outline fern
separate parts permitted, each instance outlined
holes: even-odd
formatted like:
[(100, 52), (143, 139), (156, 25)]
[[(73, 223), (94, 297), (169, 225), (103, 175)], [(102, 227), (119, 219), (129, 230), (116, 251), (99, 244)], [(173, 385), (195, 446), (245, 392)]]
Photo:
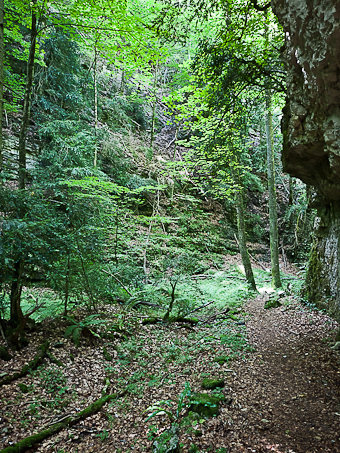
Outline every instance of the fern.
[(72, 323), (66, 329), (64, 334), (65, 338), (70, 338), (76, 346), (79, 346), (82, 335), (86, 332), (91, 334), (93, 336), (100, 338), (100, 335), (92, 328), (95, 326), (103, 325), (109, 322), (105, 319), (98, 319), (97, 315), (91, 315), (78, 322), (72, 317), (68, 317), (66, 319)]

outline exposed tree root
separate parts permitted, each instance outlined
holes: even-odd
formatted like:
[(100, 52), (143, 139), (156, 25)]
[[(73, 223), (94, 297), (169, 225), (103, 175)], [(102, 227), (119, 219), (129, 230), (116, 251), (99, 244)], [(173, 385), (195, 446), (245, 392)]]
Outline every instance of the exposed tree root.
[(63, 429), (74, 425), (80, 421), (96, 413), (108, 402), (123, 396), (126, 392), (127, 391), (117, 394), (106, 395), (97, 400), (81, 411), (74, 415), (70, 415), (62, 421), (53, 424), (47, 428), (33, 435), (27, 437), (21, 440), (14, 445), (6, 447), (0, 451), (0, 453), (21, 453), (35, 446), (49, 437), (59, 432)]
[(5, 376), (1, 379), (0, 380), (0, 386), (8, 384), (15, 380), (25, 376), (26, 375), (32, 370), (36, 369), (43, 359), (47, 354), (49, 347), (49, 342), (47, 341), (40, 346), (38, 351), (34, 358), (26, 365), (19, 371), (10, 375)]

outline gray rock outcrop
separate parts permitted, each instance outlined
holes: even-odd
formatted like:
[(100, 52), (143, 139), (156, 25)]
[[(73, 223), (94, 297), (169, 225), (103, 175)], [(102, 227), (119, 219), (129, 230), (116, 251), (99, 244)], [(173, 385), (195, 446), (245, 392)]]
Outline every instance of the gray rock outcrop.
[(316, 237), (312, 250), (306, 284), (306, 294), (309, 300), (326, 308), (339, 319), (340, 317), (340, 156), (340, 0), (272, 0), (272, 6), (284, 29), (286, 36), (285, 56), (287, 71), (287, 99), (282, 126), (284, 138), (283, 155), (283, 163), (285, 171), (314, 187), (317, 195), (315, 202), (319, 217), (316, 227)]

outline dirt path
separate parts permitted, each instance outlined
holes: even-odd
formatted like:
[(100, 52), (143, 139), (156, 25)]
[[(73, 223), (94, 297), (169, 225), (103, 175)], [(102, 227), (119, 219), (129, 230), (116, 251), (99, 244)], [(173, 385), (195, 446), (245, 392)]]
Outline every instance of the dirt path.
[(251, 359), (237, 364), (236, 372), (230, 385), (234, 400), (228, 421), (221, 426), (229, 440), (227, 444), (232, 452), (250, 451), (255, 452), (265, 452), (269, 451), (293, 453), (340, 452), (339, 428), (340, 422), (339, 392), (340, 386), (339, 353), (331, 350), (326, 338), (329, 334), (330, 322), (328, 318), (320, 313), (308, 311), (295, 307), (264, 310), (264, 299), (260, 297), (247, 305), (246, 309), (249, 314), (247, 329), (250, 341), (256, 350)]
[[(46, 360), (39, 372), (25, 377), (1, 389), (0, 400), (0, 448), (36, 432), (67, 414), (75, 413), (100, 397), (107, 368), (111, 374), (111, 392), (119, 391), (130, 382), (129, 393), (115, 404), (106, 406), (99, 413), (45, 441), (31, 452), (106, 453), (152, 452), (150, 432), (153, 425), (160, 432), (169, 427), (168, 417), (160, 416), (146, 422), (145, 409), (155, 402), (171, 399), (176, 401), (187, 381), (194, 391), (201, 391), (202, 376), (214, 376), (225, 379), (226, 385), (223, 389), (226, 399), (218, 416), (201, 421), (193, 430), (186, 425), (181, 432), (180, 441), (183, 445), (182, 452), (219, 453), (271, 452), (282, 453), (340, 453), (339, 425), (340, 419), (340, 386), (339, 353), (330, 348), (335, 322), (322, 313), (308, 310), (289, 298), (281, 308), (264, 310), (264, 297), (247, 303), (246, 330), (254, 351), (245, 354), (244, 358), (218, 365), (214, 361), (214, 357), (231, 353), (230, 345), (220, 342), (224, 333), (244, 334), (243, 317), (218, 324), (197, 327), (196, 331), (185, 329), (181, 326), (139, 326), (134, 337), (127, 338), (120, 348), (111, 343), (106, 345), (113, 358), (110, 362), (104, 361), (101, 342), (91, 344), (84, 341), (79, 348), (63, 337), (64, 327), (55, 321), (54, 328), (48, 320), (44, 329), (32, 334), (30, 347), (18, 353), (3, 367), (20, 368), (29, 360), (43, 340), (49, 338), (51, 344), (56, 344), (62, 337), (62, 347), (53, 347), (53, 353), (65, 366), (60, 368)], [(64, 389), (57, 402), (50, 395)], [(28, 392), (23, 392), (19, 385), (25, 384)]]

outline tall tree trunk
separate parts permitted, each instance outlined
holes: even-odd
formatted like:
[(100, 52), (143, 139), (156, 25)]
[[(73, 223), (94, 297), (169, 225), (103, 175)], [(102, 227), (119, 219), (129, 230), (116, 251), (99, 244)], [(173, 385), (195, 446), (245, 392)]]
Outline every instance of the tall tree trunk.
[(278, 288), (282, 287), (280, 276), (279, 261), (278, 234), (277, 211), (276, 191), (275, 184), (275, 173), (274, 154), (273, 137), (272, 114), (272, 102), (270, 89), (266, 89), (266, 128), (267, 150), (267, 170), (268, 180), (269, 202), (269, 216), (270, 238), (271, 266), (273, 288)]
[(0, 171), (2, 170), (3, 162), (3, 130), (2, 126), (3, 112), (3, 105), (4, 71), (4, 58), (5, 54), (4, 45), (4, 0), (0, 0)]
[(153, 86), (154, 98), (152, 106), (152, 114), (151, 125), (151, 129), (150, 146), (153, 147), (154, 137), (155, 133), (155, 129), (156, 109), (156, 92), (158, 77), (158, 63), (157, 61), (155, 68), (154, 79)]
[(26, 145), (28, 125), (30, 120), (31, 97), (34, 73), (34, 61), (36, 48), (37, 26), (37, 18), (35, 8), (36, 4), (36, 0), (32, 0), (32, 7), (31, 31), (30, 42), (30, 47), (27, 68), (27, 75), (24, 99), (23, 113), (20, 130), (19, 141), (19, 189), (24, 189), (26, 184)]
[[(32, 0), (32, 7), (31, 33), (29, 54), (27, 68), (27, 76), (24, 100), (23, 114), (20, 128), (19, 143), (19, 174), (18, 185), (19, 189), (25, 189), (26, 183), (26, 147), (27, 133), (30, 116), (31, 99), (34, 71), (34, 62), (36, 46), (37, 26), (37, 20), (35, 8), (36, 0)], [(11, 287), (10, 302), (10, 321), (11, 325), (16, 326), (20, 325), (23, 321), (23, 317), (20, 302), (21, 304), (22, 279), (22, 275), (24, 271), (24, 259), (22, 257), (15, 263)], [(19, 216), (23, 216), (24, 212), (19, 212)]]
[(98, 167), (97, 166), (98, 149), (97, 148), (97, 140), (98, 118), (98, 99), (97, 78), (97, 36), (95, 40), (94, 59), (94, 115), (95, 129), (94, 133), (95, 139), (94, 160), (94, 168)]
[(236, 195), (235, 199), (236, 203), (237, 219), (238, 239), (240, 252), (244, 268), (247, 281), (250, 287), (255, 291), (257, 290), (255, 280), (253, 273), (249, 256), (246, 243), (245, 223), (244, 214), (244, 206), (243, 189), (241, 188)]
[(21, 298), (22, 286), (23, 260), (19, 260), (19, 261), (15, 263), (14, 271), (12, 279), (10, 298), (10, 322), (11, 326), (16, 327), (22, 324), (24, 320), (24, 318), (21, 307)]

